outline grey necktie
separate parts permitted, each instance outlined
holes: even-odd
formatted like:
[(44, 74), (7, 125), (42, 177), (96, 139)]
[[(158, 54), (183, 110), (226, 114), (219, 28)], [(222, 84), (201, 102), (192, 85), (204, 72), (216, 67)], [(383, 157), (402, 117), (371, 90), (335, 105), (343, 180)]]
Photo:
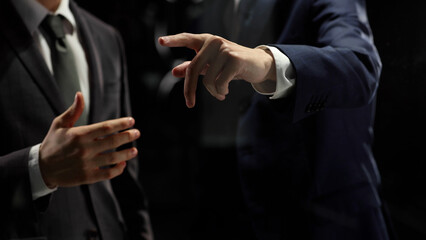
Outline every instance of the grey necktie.
[[(67, 107), (68, 107), (73, 103), (76, 92), (81, 90), (80, 87), (78, 75), (74, 57), (67, 40), (66, 40), (63, 21), (63, 17), (56, 15), (48, 15), (43, 21), (41, 25), (44, 35), (49, 43), (51, 52), (51, 56), (53, 72), (54, 77), (57, 82), (60, 92)], [(87, 115), (84, 111), (82, 115), (75, 125), (83, 125), (87, 124)]]

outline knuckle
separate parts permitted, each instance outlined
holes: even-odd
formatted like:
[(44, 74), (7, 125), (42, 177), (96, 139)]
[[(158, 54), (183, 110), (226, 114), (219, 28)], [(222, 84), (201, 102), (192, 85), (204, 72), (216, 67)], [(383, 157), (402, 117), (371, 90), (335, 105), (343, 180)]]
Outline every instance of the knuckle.
[(184, 38), (189, 38), (190, 36), (191, 35), (187, 32), (183, 32), (182, 34), (181, 32), (181, 36), (186, 37)]
[(223, 42), (224, 38), (220, 37), (222, 36), (214, 35), (209, 35), (210, 37), (210, 39), (217, 41)]
[(200, 35), (204, 38), (208, 38), (214, 35), (207, 33), (203, 33)]
[(209, 38), (209, 40), (210, 44), (215, 45), (221, 45), (225, 44), (224, 39), (222, 37), (215, 35), (211, 35)]
[[(63, 133), (65, 137), (70, 143), (74, 144), (80, 141), (81, 139), (81, 134), (73, 129), (68, 129), (64, 131), (61, 132)], [(63, 128), (62, 130), (64, 130)]]
[(110, 154), (107, 161), (108, 161), (108, 163), (112, 164), (116, 162), (118, 160), (118, 156), (114, 153)]
[(86, 165), (86, 161), (83, 161), (88, 158), (89, 154), (89, 150), (88, 149), (83, 147), (79, 147), (77, 151), (76, 152), (76, 156), (80, 161), (81, 159), (82, 166), (85, 166)]
[(127, 140), (130, 141), (132, 140), (134, 135), (131, 131), (127, 131), (126, 134)]
[(53, 127), (57, 127), (60, 123), (60, 121), (61, 121), (59, 117), (55, 117), (57, 118), (54, 118), (51, 124)]
[(76, 132), (69, 132), (71, 142), (73, 142), (73, 143), (78, 145), (79, 146), (80, 146), (83, 140), (84, 135), (80, 133)]
[(240, 56), (238, 52), (233, 51), (229, 51), (228, 56), (228, 60), (232, 63), (237, 62), (239, 60)]
[(220, 54), (226, 57), (229, 57), (231, 54), (231, 49), (226, 45), (228, 44), (224, 44), (220, 50)]
[(104, 122), (102, 125), (102, 131), (106, 132), (110, 132), (112, 130), (112, 126), (111, 123), (107, 122)]
[(120, 145), (120, 141), (119, 136), (121, 136), (117, 134), (117, 135), (112, 136), (110, 139), (110, 147), (115, 147)]

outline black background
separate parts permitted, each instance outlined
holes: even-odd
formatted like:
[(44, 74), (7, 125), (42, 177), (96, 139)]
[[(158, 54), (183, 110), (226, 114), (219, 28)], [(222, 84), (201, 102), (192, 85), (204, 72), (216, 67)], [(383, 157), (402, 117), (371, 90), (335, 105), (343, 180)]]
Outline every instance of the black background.
[[(223, 158), (223, 154), (212, 150), (198, 151), (199, 129), (197, 122), (199, 118), (199, 109), (189, 110), (185, 108), (181, 81), (165, 94), (159, 91), (159, 82), (171, 70), (173, 56), (179, 55), (179, 50), (167, 51), (156, 46), (156, 40), (159, 35), (188, 31), (190, 20), (201, 14), (202, 1), (106, 0), (81, 1), (79, 4), (120, 31), (124, 39), (127, 55), (134, 116), (143, 135), (139, 143), (141, 159), (141, 181), (150, 199), (150, 210), (156, 240), (179, 239), (250, 239), (250, 229), (239, 189), (235, 163)], [(369, 17), (376, 44), (382, 59), (383, 69), (377, 100), (374, 153), (382, 176), (383, 197), (390, 212), (395, 230), (399, 239), (426, 239), (426, 160), (425, 156), (426, 90), (426, 31), (426, 1), (378, 1), (368, 0), (367, 4)], [(217, 159), (215, 163), (205, 164), (212, 159)]]

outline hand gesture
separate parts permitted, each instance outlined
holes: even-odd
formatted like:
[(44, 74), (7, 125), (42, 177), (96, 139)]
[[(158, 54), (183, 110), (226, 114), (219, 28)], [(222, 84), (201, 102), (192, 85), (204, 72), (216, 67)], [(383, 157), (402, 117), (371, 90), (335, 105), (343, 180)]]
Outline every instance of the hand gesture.
[(84, 126), (72, 127), (79, 118), (84, 108), (84, 100), (81, 93), (77, 93), (74, 102), (69, 109), (53, 120), (49, 131), (42, 143), (40, 147), (40, 156), (39, 163), (42, 176), (47, 186), (51, 188), (60, 187), (75, 186), (92, 183), (116, 177), (122, 173), (126, 165), (126, 161), (131, 159), (137, 156), (137, 148), (131, 148), (119, 151), (110, 151), (124, 144), (129, 143), (139, 138), (140, 132), (135, 129), (123, 131), (124, 130), (130, 128), (134, 125), (134, 119), (130, 117), (106, 121), (90, 125)]
[(208, 34), (196, 34), (183, 33), (175, 35), (159, 37), (159, 43), (164, 46), (171, 47), (186, 47), (195, 50), (196, 55), (191, 61), (185, 62), (179, 65), (172, 70), (173, 75), (177, 77), (185, 77), (184, 88), (184, 94), (187, 106), (191, 108), (195, 105), (195, 95), (199, 74), (204, 75), (203, 82), (208, 91), (219, 100), (224, 100), (229, 91), (228, 86), (230, 81), (236, 79), (242, 79), (253, 84), (260, 84), (267, 80), (276, 81), (276, 70), (273, 56), (269, 51), (257, 48), (253, 49), (242, 46), (220, 37)]

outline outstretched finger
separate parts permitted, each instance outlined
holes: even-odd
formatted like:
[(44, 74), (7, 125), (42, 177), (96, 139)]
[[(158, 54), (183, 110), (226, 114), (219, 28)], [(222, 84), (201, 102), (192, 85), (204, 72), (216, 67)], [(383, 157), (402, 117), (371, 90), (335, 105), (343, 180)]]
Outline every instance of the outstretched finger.
[(93, 160), (93, 164), (97, 167), (109, 166), (112, 165), (117, 164), (121, 162), (130, 160), (137, 156), (138, 152), (136, 148), (132, 147), (133, 148), (126, 149), (119, 151), (109, 152), (100, 154), (96, 157)]
[(186, 69), (185, 81), (184, 84), (184, 94), (186, 101), (187, 107), (192, 108), (195, 104), (195, 98), (198, 79), (202, 72), (205, 72), (205, 69), (209, 68), (209, 64), (215, 64), (218, 54), (218, 50), (221, 45), (221, 41), (215, 40), (216, 41), (211, 41), (204, 45), (193, 59)]
[(190, 71), (186, 70), (184, 85), (184, 95), (186, 102), (187, 107), (190, 108), (194, 107), (195, 106), (196, 92), (198, 80), (198, 77), (196, 78), (191, 77)]
[(112, 134), (129, 128), (133, 127), (135, 123), (135, 120), (131, 117), (126, 117), (122, 118), (110, 120), (109, 120), (93, 124), (87, 126), (83, 126), (79, 127), (78, 131), (80, 131), (82, 135), (87, 135), (89, 139), (94, 139)]
[[(173, 76), (177, 77), (178, 78), (184, 78), (186, 74), (186, 71), (188, 67), (191, 62), (192, 61), (187, 61), (183, 63), (182, 63), (177, 66), (173, 68), (172, 72)], [(209, 67), (210, 66), (206, 65), (203, 70), (202, 70), (200, 74), (203, 75), (205, 75)]]
[(186, 47), (194, 50), (198, 52), (202, 47), (204, 43), (207, 38), (207, 34), (198, 34), (184, 33), (180, 33), (180, 34), (165, 36), (159, 38), (158, 41), (162, 46), (173, 47)]
[(96, 141), (92, 143), (94, 152), (99, 153), (115, 149), (123, 145), (134, 141), (140, 137), (140, 133), (139, 130), (135, 129), (131, 129), (131, 130), (124, 131), (119, 133), (110, 135), (104, 138), (99, 139)]
[(96, 170), (95, 171), (90, 182), (96, 182), (114, 178), (122, 174), (126, 166), (126, 162), (124, 161), (113, 166), (106, 168), (100, 168)]

